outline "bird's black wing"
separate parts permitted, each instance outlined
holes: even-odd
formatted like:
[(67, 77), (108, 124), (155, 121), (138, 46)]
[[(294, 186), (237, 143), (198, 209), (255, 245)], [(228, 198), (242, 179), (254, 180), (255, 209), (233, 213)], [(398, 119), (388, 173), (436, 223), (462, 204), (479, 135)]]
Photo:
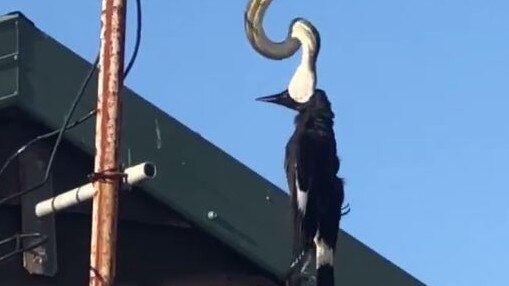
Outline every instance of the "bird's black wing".
[(301, 250), (301, 217), (298, 211), (297, 202), (297, 192), (295, 183), (297, 171), (295, 167), (298, 160), (297, 156), (298, 150), (297, 141), (295, 134), (294, 134), (288, 143), (286, 147), (285, 168), (290, 197), (291, 214), (293, 234), (293, 242), (292, 246), (293, 256), (295, 258), (300, 254)]
[[(331, 189), (329, 183), (337, 171), (338, 167), (338, 162), (335, 149), (336, 148), (334, 138), (308, 130), (292, 138), (287, 148), (287, 154), (286, 167), (288, 183), (290, 189), (293, 221), (293, 250), (294, 256), (301, 254), (302, 251), (312, 246), (312, 242), (322, 210), (320, 206), (320, 201), (327, 198), (323, 193), (325, 189)], [(307, 201), (304, 212), (298, 208), (298, 195), (299, 189), (307, 194)]]

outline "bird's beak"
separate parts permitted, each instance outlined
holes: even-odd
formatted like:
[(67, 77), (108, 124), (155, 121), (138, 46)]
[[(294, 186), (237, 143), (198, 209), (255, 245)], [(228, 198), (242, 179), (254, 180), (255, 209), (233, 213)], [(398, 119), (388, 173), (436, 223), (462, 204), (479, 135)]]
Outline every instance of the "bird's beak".
[(276, 95), (265, 96), (257, 98), (256, 97), (256, 101), (269, 102), (274, 103), (278, 103), (279, 100), (280, 102), (282, 95), (280, 94), (274, 94)]
[(277, 94), (256, 98), (257, 101), (268, 102), (273, 103), (291, 108), (293, 107), (294, 103), (294, 102), (289, 95), (287, 90)]

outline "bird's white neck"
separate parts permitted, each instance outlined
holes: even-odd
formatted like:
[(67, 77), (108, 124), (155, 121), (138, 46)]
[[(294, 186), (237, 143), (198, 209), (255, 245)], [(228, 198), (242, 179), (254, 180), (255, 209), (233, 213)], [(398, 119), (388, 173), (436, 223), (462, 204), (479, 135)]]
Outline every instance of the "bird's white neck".
[(300, 66), (307, 66), (311, 68), (313, 70), (315, 70), (316, 60), (316, 45), (313, 40), (312, 42), (310, 38), (304, 37), (303, 39), (299, 39), (301, 42), (301, 47), (302, 53)]
[(315, 72), (314, 65), (307, 61), (303, 59), (301, 63), (297, 68), (289, 84), (288, 89), (289, 94), (296, 102), (303, 103), (308, 101), (314, 93), (316, 86), (316, 76)]
[(301, 45), (301, 61), (290, 82), (288, 89), (289, 95), (296, 101), (300, 103), (307, 102), (314, 93), (316, 86), (316, 55), (318, 47), (317, 39), (310, 28), (301, 22), (296, 22), (293, 27), (291, 36), (299, 41)]

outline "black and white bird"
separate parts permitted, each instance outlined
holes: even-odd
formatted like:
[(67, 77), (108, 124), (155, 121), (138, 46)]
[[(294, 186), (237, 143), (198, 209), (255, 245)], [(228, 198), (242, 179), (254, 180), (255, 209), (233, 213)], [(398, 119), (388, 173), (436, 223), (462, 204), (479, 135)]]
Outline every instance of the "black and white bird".
[(304, 274), (314, 253), (316, 257), (316, 286), (334, 286), (334, 254), (344, 196), (343, 181), (337, 175), (340, 166), (333, 127), (334, 114), (325, 91), (316, 88), (316, 62), (320, 47), (320, 37), (318, 32), (311, 23), (303, 19), (299, 18), (292, 22), (290, 29), (290, 36), (300, 41), (302, 53), (302, 60), (289, 84), (288, 89), (278, 94), (258, 98), (259, 101), (270, 102), (289, 108), (298, 112), (295, 121), (295, 130), (286, 146), (285, 168), (291, 197), (294, 236), (293, 247), (294, 261), (291, 266), (292, 274), (297, 268), (302, 266), (301, 273)]

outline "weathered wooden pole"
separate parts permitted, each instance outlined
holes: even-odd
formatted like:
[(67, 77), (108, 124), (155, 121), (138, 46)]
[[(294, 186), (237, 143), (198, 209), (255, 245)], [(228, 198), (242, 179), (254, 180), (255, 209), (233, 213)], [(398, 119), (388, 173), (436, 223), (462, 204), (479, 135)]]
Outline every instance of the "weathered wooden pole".
[(97, 191), (93, 201), (90, 273), (90, 286), (112, 286), (114, 282), (115, 268), (118, 192), (122, 177), (120, 168), (119, 148), (121, 120), (121, 103), (120, 92), (123, 86), (124, 51), (126, 0), (102, 0), (101, 33), (100, 70), (98, 80), (98, 94), (96, 128), (96, 147), (94, 184)]

